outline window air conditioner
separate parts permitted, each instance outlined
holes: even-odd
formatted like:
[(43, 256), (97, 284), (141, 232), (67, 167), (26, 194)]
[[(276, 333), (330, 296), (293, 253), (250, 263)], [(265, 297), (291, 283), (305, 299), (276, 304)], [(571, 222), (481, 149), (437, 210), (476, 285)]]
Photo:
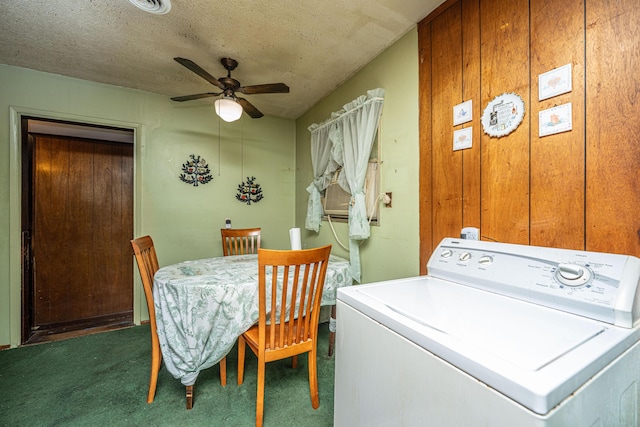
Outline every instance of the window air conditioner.
[[(339, 174), (342, 173), (342, 167), (336, 171), (330, 184), (325, 191), (324, 202), (324, 213), (333, 217), (342, 217), (347, 218), (351, 196), (348, 192), (344, 191), (337, 182)], [(378, 165), (377, 161), (369, 161), (365, 179), (365, 201), (367, 209), (367, 216), (369, 216), (374, 205), (378, 194)], [(372, 216), (374, 220), (377, 219), (377, 206)]]

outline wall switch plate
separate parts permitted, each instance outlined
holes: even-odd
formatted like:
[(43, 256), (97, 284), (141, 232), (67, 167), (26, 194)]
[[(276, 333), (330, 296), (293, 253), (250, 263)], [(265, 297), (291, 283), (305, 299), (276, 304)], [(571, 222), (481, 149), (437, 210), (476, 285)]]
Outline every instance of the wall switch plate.
[(225, 228), (230, 229), (231, 229), (231, 220), (230, 218), (226, 218), (225, 221)]

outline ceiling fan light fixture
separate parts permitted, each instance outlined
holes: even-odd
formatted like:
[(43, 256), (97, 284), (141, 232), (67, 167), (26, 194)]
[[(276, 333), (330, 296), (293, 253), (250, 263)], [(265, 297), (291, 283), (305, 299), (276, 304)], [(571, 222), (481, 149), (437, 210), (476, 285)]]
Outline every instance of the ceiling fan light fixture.
[(222, 97), (214, 102), (216, 114), (226, 122), (232, 122), (238, 120), (242, 115), (243, 110), (242, 106), (231, 97)]

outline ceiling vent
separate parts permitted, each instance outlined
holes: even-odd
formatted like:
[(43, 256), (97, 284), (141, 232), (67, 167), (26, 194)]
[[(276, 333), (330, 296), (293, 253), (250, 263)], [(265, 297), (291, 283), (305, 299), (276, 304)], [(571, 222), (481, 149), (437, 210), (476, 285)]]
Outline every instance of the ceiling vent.
[(160, 15), (168, 13), (171, 9), (171, 5), (170, 0), (129, 0), (132, 4), (141, 9), (147, 12)]

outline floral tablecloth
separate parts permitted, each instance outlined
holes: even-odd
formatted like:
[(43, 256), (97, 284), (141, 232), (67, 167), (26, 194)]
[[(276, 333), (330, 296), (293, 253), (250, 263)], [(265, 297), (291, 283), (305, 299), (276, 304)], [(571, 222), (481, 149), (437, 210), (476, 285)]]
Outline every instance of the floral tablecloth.
[[(153, 290), (159, 339), (164, 362), (169, 372), (186, 386), (194, 384), (200, 371), (215, 365), (230, 351), (239, 335), (251, 327), (258, 320), (258, 270), (257, 255), (241, 255), (188, 261), (160, 268), (154, 277), (154, 286)], [(335, 305), (337, 288), (352, 285), (349, 261), (331, 254), (327, 270), (322, 300), (322, 305)]]

